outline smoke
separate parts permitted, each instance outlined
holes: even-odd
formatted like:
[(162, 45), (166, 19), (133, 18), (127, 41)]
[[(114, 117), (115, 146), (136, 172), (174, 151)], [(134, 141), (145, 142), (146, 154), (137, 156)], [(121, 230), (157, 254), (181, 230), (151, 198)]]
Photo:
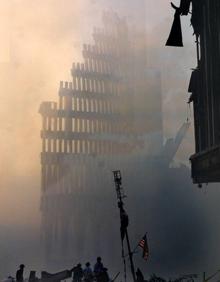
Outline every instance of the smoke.
[[(38, 109), (42, 100), (55, 100), (57, 96), (57, 88), (60, 79), (69, 79), (69, 71), (73, 57), (77, 59), (79, 55), (80, 37), (80, 11), (83, 7), (82, 1), (75, 1), (73, 6), (72, 1), (65, 1), (65, 5), (60, 5), (59, 1), (36, 2), (22, 0), (24, 1), (1, 1), (1, 9), (3, 14), (7, 15), (9, 19), (2, 35), (7, 34), (7, 43), (1, 55), (7, 54), (0, 66), (0, 78), (2, 87), (1, 96), (1, 132), (2, 140), (0, 149), (4, 165), (1, 170), (1, 188), (2, 192), (1, 211), (1, 221), (6, 224), (19, 223), (34, 224), (39, 221), (39, 216), (40, 170), (39, 155), (41, 150), (40, 137), (40, 125), (41, 121)], [(68, 9), (69, 5), (73, 9)], [(12, 196), (16, 193), (16, 197)]]
[[(41, 120), (37, 110), (41, 102), (47, 100), (57, 100), (59, 80), (70, 80), (69, 70), (73, 61), (81, 61), (81, 45), (91, 41), (92, 26), (100, 24), (103, 9), (114, 9), (127, 18), (130, 25), (144, 26), (147, 31), (147, 58), (149, 66), (160, 70), (162, 75), (163, 109), (163, 122), (165, 138), (174, 136), (181, 123), (187, 119), (187, 89), (190, 76), (190, 68), (195, 67), (195, 53), (192, 32), (187, 18), (183, 23), (185, 46), (182, 50), (164, 47), (172, 21), (173, 14), (168, 1), (161, 0), (157, 1), (152, 0), (142, 1), (67, 0), (63, 1), (55, 0), (40, 1), (18, 0), (3, 0), (0, 4), (1, 15), (0, 22), (2, 43), (0, 51), (0, 71), (1, 93), (0, 118), (1, 122), (1, 142), (0, 151), (3, 162), (0, 172), (1, 197), (0, 202), (0, 223), (3, 231), (1, 248), (1, 259), (7, 267), (2, 270), (2, 276), (12, 271), (22, 258), (38, 266), (43, 264), (34, 261), (29, 253), (31, 242), (36, 242), (40, 227), (39, 201), (40, 197), (40, 160), (41, 142), (40, 138)], [(141, 237), (145, 229), (140, 228), (142, 216), (147, 219), (144, 223), (149, 229), (150, 246), (152, 253), (149, 263), (149, 268), (142, 264), (144, 272), (159, 271), (166, 274), (179, 271), (203, 270), (204, 265), (209, 269), (216, 266), (219, 250), (216, 246), (219, 233), (218, 200), (219, 193), (216, 187), (208, 188), (206, 195), (195, 188), (190, 181), (190, 172), (186, 167), (182, 175), (169, 174), (158, 165), (157, 171), (149, 171), (153, 176), (149, 179), (146, 174), (144, 162), (140, 175), (135, 175), (132, 184), (125, 181), (130, 178), (126, 170), (123, 174), (129, 197), (128, 204), (128, 211), (131, 215), (131, 221), (136, 231), (132, 238), (133, 242)], [(178, 153), (177, 160), (188, 164), (188, 156), (193, 153), (193, 129), (191, 128)], [(144, 195), (148, 209), (138, 213), (139, 217), (135, 216), (135, 207), (142, 201), (135, 198), (138, 193)], [(134, 187), (142, 187), (138, 189), (133, 193)], [(34, 243), (33, 250), (38, 249)], [(13, 238), (7, 238), (9, 233)], [(16, 252), (17, 256), (11, 260)], [(212, 261), (209, 259), (213, 253)], [(15, 248), (20, 244), (20, 249)]]

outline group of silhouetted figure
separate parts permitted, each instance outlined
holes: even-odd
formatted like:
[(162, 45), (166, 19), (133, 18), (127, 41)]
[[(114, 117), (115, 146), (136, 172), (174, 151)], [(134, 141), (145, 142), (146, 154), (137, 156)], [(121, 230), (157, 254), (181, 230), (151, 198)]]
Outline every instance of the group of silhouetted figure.
[(66, 275), (65, 279), (67, 278), (71, 278), (72, 276), (72, 282), (109, 282), (110, 280), (108, 273), (108, 269), (105, 267), (103, 265), (101, 257), (97, 257), (97, 260), (95, 264), (93, 270), (90, 264), (90, 262), (85, 263), (85, 267), (83, 269), (81, 263), (79, 263), (71, 269), (58, 273), (54, 274), (50, 274), (46, 272), (44, 272), (44, 276), (40, 279), (36, 277), (36, 273), (35, 271), (31, 271), (28, 279), (24, 279), (24, 271), (25, 265), (23, 264), (20, 265), (19, 268), (16, 273), (16, 279), (10, 276), (3, 282), (22, 282), (26, 281), (31, 282), (40, 282), (42, 279), (42, 282), (46, 282), (48, 277), (48, 281), (52, 282), (53, 281), (58, 282), (64, 279), (60, 279), (56, 277), (61, 273), (64, 273), (64, 277), (66, 272)]
[[(44, 271), (44, 276), (42, 275), (41, 279), (36, 277), (36, 271), (30, 271), (29, 279), (24, 279), (24, 271), (25, 265), (22, 263), (16, 273), (16, 279), (10, 276), (3, 282), (26, 282), (24, 281), (33, 282), (61, 282), (61, 280), (65, 280), (72, 277), (72, 282), (114, 282), (120, 273), (120, 272), (116, 275), (114, 279), (110, 279), (108, 274), (108, 270), (105, 266), (104, 268), (101, 257), (97, 257), (97, 260), (93, 268), (91, 267), (90, 262), (85, 263), (85, 268), (82, 267), (81, 263), (79, 263), (71, 269), (62, 271), (54, 274), (50, 274)], [(136, 282), (193, 282), (197, 275), (192, 275), (180, 277), (176, 279), (172, 280), (167, 280), (154, 274), (147, 280), (145, 280), (143, 274), (138, 267), (136, 273)]]
[[(24, 279), (24, 271), (25, 265), (22, 263), (16, 273), (16, 279), (10, 276), (3, 282), (26, 282), (24, 281), (33, 282), (61, 282), (61, 280), (65, 280), (72, 277), (72, 282), (114, 282), (120, 273), (120, 272), (116, 275), (114, 279), (110, 279), (108, 273), (108, 269), (103, 265), (101, 257), (97, 257), (97, 261), (92, 269), (90, 262), (85, 263), (83, 268), (80, 262), (70, 270), (66, 270), (53, 274), (48, 273), (43, 270), (41, 279), (36, 277), (36, 271), (30, 271), (29, 279)], [(138, 267), (135, 274), (136, 278), (136, 282), (167, 282), (167, 280), (158, 276), (153, 275), (147, 280), (145, 280), (143, 274)], [(188, 282), (195, 282), (191, 274), (188, 279), (184, 276), (177, 279), (172, 280), (168, 280), (168, 282), (181, 282), (185, 281)]]
[(81, 281), (88, 282), (96, 281), (99, 282), (108, 282), (110, 281), (108, 273), (108, 269), (105, 267), (103, 265), (101, 257), (97, 257), (97, 260), (95, 264), (93, 270), (91, 267), (90, 262), (88, 262), (85, 264), (85, 268), (83, 269), (81, 264), (80, 263), (76, 266), (71, 270), (73, 273), (73, 282), (83, 282)]
[[(24, 279), (24, 271), (25, 265), (21, 264), (16, 272), (16, 279), (10, 276), (3, 282), (57, 282), (61, 282), (61, 280), (65, 280), (71, 278), (73, 282), (114, 282), (120, 273), (119, 271), (115, 277), (111, 280), (108, 274), (108, 269), (103, 265), (101, 257), (97, 257), (96, 263), (92, 269), (90, 262), (86, 262), (83, 268), (80, 262), (71, 269), (58, 272), (54, 274), (51, 274), (45, 271), (41, 271), (41, 278), (36, 277), (36, 271), (30, 271), (29, 279)], [(146, 282), (142, 273), (138, 267), (136, 273), (136, 282)], [(165, 282), (165, 280), (155, 279), (155, 275), (154, 279), (150, 279), (149, 282)]]

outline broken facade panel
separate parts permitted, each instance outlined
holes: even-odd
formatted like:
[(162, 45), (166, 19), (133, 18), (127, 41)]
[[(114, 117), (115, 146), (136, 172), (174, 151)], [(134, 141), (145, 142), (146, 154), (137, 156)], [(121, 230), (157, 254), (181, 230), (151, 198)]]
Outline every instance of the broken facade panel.
[(42, 152), (41, 156), (42, 194), (41, 206), (42, 216), (42, 230), (47, 260), (59, 260), (72, 262), (84, 256), (88, 258), (97, 254), (101, 254), (105, 243), (102, 239), (109, 240), (109, 226), (116, 230), (116, 237), (112, 241), (112, 252), (118, 248), (118, 237), (117, 226), (110, 214), (114, 214), (114, 200), (110, 201), (114, 195), (112, 191), (112, 175), (111, 171), (117, 168), (133, 171), (137, 168), (134, 160), (158, 153), (162, 147), (162, 119), (160, 77), (160, 72), (147, 68), (146, 47), (142, 37), (144, 33), (134, 33), (128, 26), (125, 20), (112, 13), (104, 13), (103, 22), (103, 29), (95, 28), (93, 33), (94, 45), (84, 45), (82, 51), (84, 62), (73, 64), (71, 70), (72, 82), (60, 82), (58, 103), (54, 102), (43, 102), (40, 107), (40, 113), (42, 117)]

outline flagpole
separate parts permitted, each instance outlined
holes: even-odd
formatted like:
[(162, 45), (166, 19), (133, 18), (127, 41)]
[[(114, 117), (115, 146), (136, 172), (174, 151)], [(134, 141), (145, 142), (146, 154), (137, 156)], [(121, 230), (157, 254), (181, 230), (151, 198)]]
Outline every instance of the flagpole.
[[(133, 279), (133, 282), (136, 282), (135, 269), (133, 259), (133, 253), (131, 250), (129, 237), (127, 228), (128, 222), (128, 218), (129, 217), (125, 218), (127, 216), (123, 207), (124, 206), (123, 199), (125, 196), (123, 192), (123, 190), (121, 180), (121, 175), (120, 171), (113, 171), (115, 184), (118, 201), (118, 207), (120, 211), (121, 225), (121, 232), (122, 246), (124, 237), (125, 236), (127, 244), (129, 257), (131, 270), (132, 275)], [(125, 219), (125, 223), (124, 221)]]
[(135, 271), (133, 260), (133, 252), (131, 250), (129, 238), (127, 229), (126, 228), (125, 234), (128, 248), (129, 256), (130, 263), (132, 275), (134, 282), (136, 282)]
[(124, 268), (124, 281), (127, 282), (127, 270), (125, 257), (124, 252), (123, 240), (121, 240), (122, 250), (122, 256)]

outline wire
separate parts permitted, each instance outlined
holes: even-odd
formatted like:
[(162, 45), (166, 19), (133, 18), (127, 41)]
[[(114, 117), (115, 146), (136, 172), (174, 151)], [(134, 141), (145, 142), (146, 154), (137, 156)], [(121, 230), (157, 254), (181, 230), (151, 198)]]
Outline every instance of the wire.
[(191, 120), (191, 115), (192, 117), (191, 112), (191, 107), (190, 103), (187, 102), (187, 115), (186, 113), (187, 117), (187, 119), (186, 120), (188, 124)]

